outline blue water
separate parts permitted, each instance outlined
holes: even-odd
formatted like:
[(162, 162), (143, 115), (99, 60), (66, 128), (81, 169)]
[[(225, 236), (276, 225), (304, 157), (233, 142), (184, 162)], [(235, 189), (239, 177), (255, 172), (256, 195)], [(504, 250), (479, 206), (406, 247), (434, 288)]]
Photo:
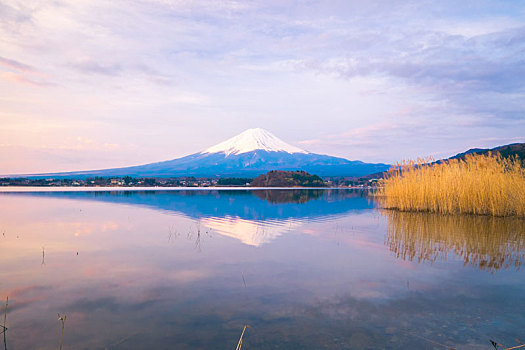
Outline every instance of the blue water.
[(515, 338), (525, 342), (525, 275), (521, 266), (525, 250), (525, 225), (523, 220), (479, 217), (450, 217), (380, 211), (366, 193), (347, 190), (320, 190), (188, 191), (35, 192), (0, 193), (0, 299), (9, 296), (6, 338), (8, 349), (57, 349), (60, 339), (60, 324), (56, 314), (65, 315), (63, 349), (235, 349), (245, 326), (242, 349), (441, 349), (447, 346), (459, 349), (491, 349), (490, 339), (509, 347), (517, 345)]

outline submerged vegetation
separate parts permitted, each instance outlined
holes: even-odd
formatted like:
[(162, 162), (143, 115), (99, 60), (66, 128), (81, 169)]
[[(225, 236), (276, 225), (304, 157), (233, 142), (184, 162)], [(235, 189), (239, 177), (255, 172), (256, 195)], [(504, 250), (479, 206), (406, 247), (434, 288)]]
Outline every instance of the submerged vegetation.
[(379, 199), (382, 207), (388, 209), (395, 209), (405, 211), (418, 211), (433, 212), (445, 214), (473, 214), (497, 216), (516, 216), (525, 217), (525, 167), (519, 158), (504, 158), (497, 154), (475, 154), (466, 155), (463, 159), (452, 159), (437, 163), (429, 164), (427, 159), (418, 159), (418, 161), (405, 161), (394, 166), (380, 182)]

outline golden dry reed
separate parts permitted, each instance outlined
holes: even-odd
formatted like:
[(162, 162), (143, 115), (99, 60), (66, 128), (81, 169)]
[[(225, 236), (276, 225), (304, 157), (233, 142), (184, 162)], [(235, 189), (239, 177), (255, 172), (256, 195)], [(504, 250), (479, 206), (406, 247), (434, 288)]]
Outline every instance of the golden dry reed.
[(431, 159), (419, 159), (415, 161), (404, 161), (395, 165), (381, 182), (381, 187), (378, 193), (381, 207), (388, 209), (395, 209), (403, 211), (417, 211), (434, 212), (444, 214), (473, 214), (497, 216), (514, 216), (525, 217), (525, 168), (518, 158), (503, 158), (498, 154), (488, 154), (484, 155), (474, 154), (466, 156), (464, 160), (453, 159), (434, 164), (428, 164)]
[(247, 327), (249, 327), (248, 325), (244, 325), (244, 327), (239, 340), (237, 345), (236, 350), (241, 350), (242, 348), (243, 341), (243, 337), (245, 333)]

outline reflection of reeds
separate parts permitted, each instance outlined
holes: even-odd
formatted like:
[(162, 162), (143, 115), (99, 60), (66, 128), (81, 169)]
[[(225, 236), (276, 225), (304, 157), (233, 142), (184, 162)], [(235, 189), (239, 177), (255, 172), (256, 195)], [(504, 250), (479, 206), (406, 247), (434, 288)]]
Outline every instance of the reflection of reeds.
[(439, 164), (428, 165), (428, 159), (399, 163), (389, 171), (385, 179), (381, 181), (382, 187), (379, 192), (380, 203), (383, 208), (396, 209), (404, 211), (426, 211), (447, 214), (476, 214), (498, 216), (525, 216), (525, 168), (519, 159), (506, 159), (490, 153), (486, 155), (467, 155), (464, 160), (453, 159), (445, 161)]
[(391, 251), (395, 253), (396, 257), (406, 260), (419, 262), (428, 261), (445, 260), (449, 251), (463, 258), (465, 265), (471, 265), (487, 271), (492, 271), (513, 266), (519, 270), (525, 257), (525, 220), (517, 218), (505, 218), (482, 216), (450, 215), (444, 215), (425, 213), (412, 213), (387, 210), (382, 212), (387, 216), (388, 224), (388, 233), (387, 244)]

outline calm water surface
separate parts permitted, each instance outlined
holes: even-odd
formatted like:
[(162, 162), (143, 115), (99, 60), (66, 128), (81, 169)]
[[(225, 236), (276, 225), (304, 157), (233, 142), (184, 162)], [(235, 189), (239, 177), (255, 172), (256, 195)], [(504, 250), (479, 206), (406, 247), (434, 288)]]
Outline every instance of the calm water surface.
[(444, 349), (443, 345), (463, 349), (491, 349), (489, 338), (508, 346), (516, 345), (515, 338), (525, 342), (525, 272), (521, 268), (525, 252), (525, 220), (381, 212), (363, 193), (343, 190), (189, 191), (0, 193), (0, 299), (9, 296), (6, 339), (8, 349), (57, 349), (60, 336), (58, 313), (67, 315), (64, 331), (63, 349), (235, 349), (244, 325), (248, 325), (242, 349)]

